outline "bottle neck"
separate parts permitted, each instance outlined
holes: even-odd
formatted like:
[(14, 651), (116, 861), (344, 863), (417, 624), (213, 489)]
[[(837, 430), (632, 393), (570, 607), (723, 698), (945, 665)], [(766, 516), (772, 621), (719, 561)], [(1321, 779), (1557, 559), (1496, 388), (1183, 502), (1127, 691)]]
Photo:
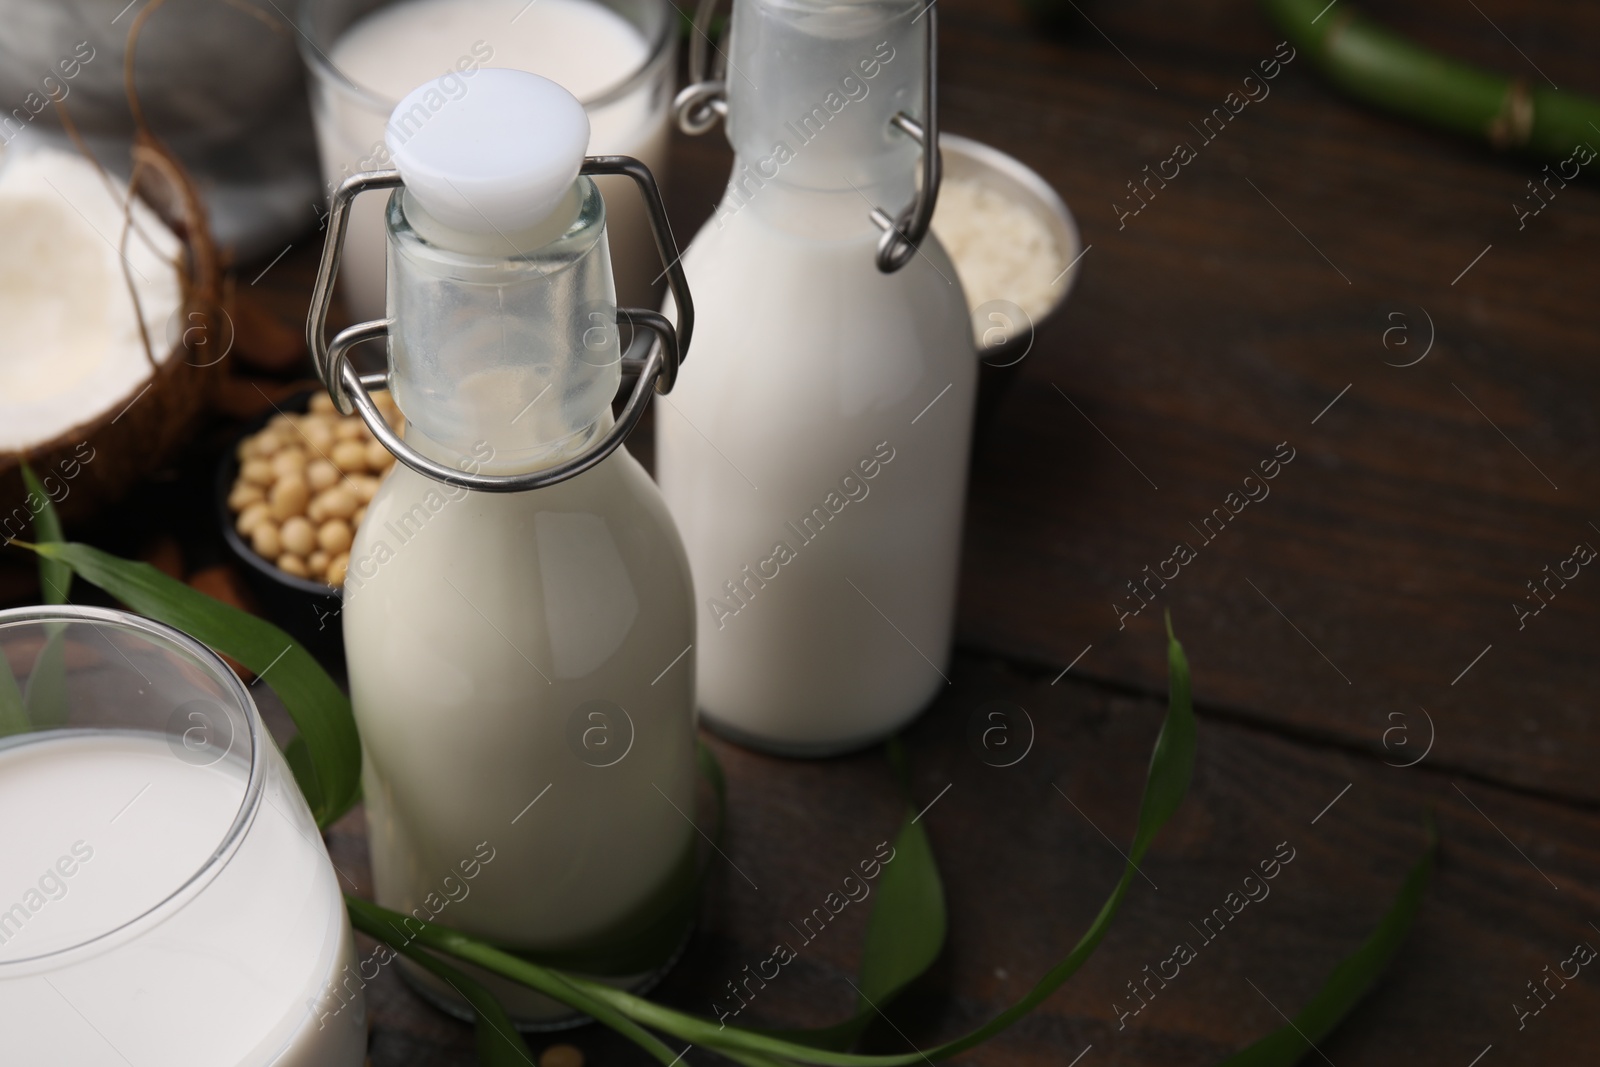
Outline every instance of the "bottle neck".
[(402, 436), (408, 446), (428, 459), (472, 473), (498, 476), (519, 474), (550, 467), (578, 455), (592, 445), (613, 426), (615, 420), (609, 404), (600, 413), (593, 423), (575, 430), (564, 439), (542, 446), (538, 458), (531, 460), (527, 455), (502, 455), (489, 440), (479, 439), (464, 451), (458, 446), (441, 444), (422, 433), (414, 423), (408, 422)]
[(924, 28), (917, 18), (926, 0), (871, 0), (845, 5), (817, 0), (735, 0), (729, 49), (727, 134), (737, 158), (719, 216), (748, 209), (773, 220), (804, 218), (805, 231), (823, 237), (877, 236), (868, 214), (874, 205), (893, 213), (913, 197), (920, 148), (913, 139), (890, 124), (896, 112), (921, 113), (923, 76), (927, 59)]
[(581, 177), (554, 216), (526, 232), (485, 237), (454, 232), (426, 215), (403, 190), (394, 194), (387, 213), (390, 387), (407, 422), (407, 441), (432, 459), (455, 466), (474, 462), (486, 474), (518, 473), (552, 466), (576, 454), (610, 423), (610, 402), (621, 380), (613, 277), (604, 233), (604, 204), (592, 181)]

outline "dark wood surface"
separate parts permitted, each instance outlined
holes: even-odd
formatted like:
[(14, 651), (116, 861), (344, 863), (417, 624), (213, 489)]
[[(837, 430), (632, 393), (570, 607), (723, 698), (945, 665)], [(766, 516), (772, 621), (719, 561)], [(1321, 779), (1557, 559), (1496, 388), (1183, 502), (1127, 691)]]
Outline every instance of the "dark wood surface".
[[(1159, 611), (1170, 607), (1193, 661), (1202, 723), (1196, 783), (1095, 959), (1037, 1013), (963, 1062), (1003, 1065), (1132, 1064), (1214, 1064), (1292, 1014), (1375, 923), (1422, 844), (1424, 812), (1436, 810), (1444, 843), (1437, 880), (1410, 942), (1384, 984), (1321, 1051), (1331, 1063), (1456, 1065), (1588, 1062), (1600, 1030), (1600, 991), (1586, 974), (1519, 1030), (1512, 1004), (1581, 940), (1600, 945), (1600, 793), (1593, 702), (1600, 577), (1584, 571), (1521, 631), (1512, 604), (1583, 540), (1599, 544), (1594, 296), (1600, 201), (1591, 185), (1571, 185), (1520, 232), (1512, 208), (1540, 164), (1497, 156), (1348, 104), (1300, 58), (1137, 215), (1117, 222), (1129, 181), (1165, 157), (1282, 39), (1249, 4), (1090, 4), (1062, 37), (1043, 36), (1013, 3), (943, 0), (941, 90), (945, 128), (990, 142), (1035, 167), (1074, 208), (1088, 251), (1071, 301), (1043, 330), (975, 454), (953, 686), (907, 735), (920, 797), (943, 796), (927, 818), (950, 893), (950, 946), (932, 974), (871, 1037), (895, 1051), (962, 1033), (1015, 1000), (1077, 940), (1118, 876), (1165, 684)], [(816, 764), (775, 761), (717, 743), (733, 790), (728, 852), (762, 889), (724, 867), (713, 875), (698, 938), (657, 995), (694, 1011), (824, 893), (852, 858), (893, 831), (897, 811), (888, 772), (876, 754)], [(1495, 4), (1410, 3), (1388, 13), (1397, 27), (1466, 58), (1538, 78), (1485, 14), (1562, 88), (1592, 85), (1592, 12)], [(813, 945), (749, 1014), (776, 1025), (824, 1024), (848, 1012), (864, 914)], [(1166, 956), (1251, 868), (1286, 840), (1298, 853), (1273, 889), (1140, 1014), (1117, 1026), (1128, 982)], [(374, 1066), (469, 1063), (469, 1034), (425, 1009), (390, 977), (376, 988)], [(719, 195), (731, 157), (720, 136), (675, 142), (671, 204), (680, 236), (692, 233)], [(996, 698), (1026, 709), (1039, 734), (1035, 749), (1012, 769), (987, 767), (966, 743), (970, 715)], [(1190, 530), (1285, 440), (1297, 458), (1209, 545)], [(1184, 540), (1200, 550), (1155, 603), (1120, 629), (1113, 604)], [(623, 1043), (593, 1027), (567, 1036), (598, 1063), (643, 1062)], [(353, 826), (334, 846), (359, 869), (360, 837)]]
[[(1422, 765), (1407, 770), (1265, 729), (1203, 714), (1196, 778), (1183, 807), (1160, 838), (1115, 927), (1086, 967), (1035, 1014), (957, 1063), (1062, 1067), (1092, 1045), (1082, 1064), (1206, 1065), (1283, 1024), (1273, 1005), (1293, 1015), (1329, 969), (1369, 933), (1423, 844), (1422, 813), (1435, 809), (1444, 843), (1436, 882), (1403, 953), (1377, 991), (1321, 1049), (1333, 1063), (1464, 1066), (1492, 1043), (1484, 1064), (1587, 1063), (1600, 1015), (1600, 992), (1589, 975), (1571, 984), (1520, 1032), (1510, 1004), (1584, 940), (1598, 946), (1600, 843), (1594, 814)], [(895, 1028), (920, 1046), (963, 1033), (1020, 998), (1079, 938), (1119, 875), (1162, 702), (1024, 669), (998, 658), (961, 654), (949, 689), (907, 736), (917, 792), (926, 802), (950, 787), (925, 816), (944, 875), (951, 917), (949, 946), (932, 973), (869, 1036), (876, 1050), (904, 1051)], [(725, 865), (715, 866), (692, 948), (653, 996), (709, 1015), (712, 995), (789, 932), (787, 922), (815, 907), (849, 865), (892, 833), (900, 814), (888, 768), (877, 753), (811, 764), (773, 760), (713, 741), (730, 778), (732, 799), (726, 852), (760, 889)], [(745, 1013), (772, 1025), (823, 1025), (848, 1015), (865, 914), (848, 908)], [(424, 1006), (387, 972), (368, 989), (374, 1020), (373, 1067), (439, 1067), (472, 1064), (470, 1030)], [(994, 699), (1025, 709), (1037, 729), (1037, 745), (1016, 767), (991, 768), (967, 745), (971, 713)], [(1296, 852), (1268, 895), (1207, 945), (1192, 929), (1284, 841)], [(1171, 953), (1178, 941), (1196, 945), (1198, 958), (1120, 1029), (1116, 1006), (1133, 1007), (1125, 986)], [(645, 1063), (628, 1045), (594, 1026), (545, 1039), (577, 1044), (595, 1064)], [(359, 814), (330, 835), (335, 861), (367, 890)], [(1473, 803), (1528, 854), (1525, 861)]]
[[(1063, 666), (1092, 644), (1075, 673), (1147, 689), (1159, 676), (1158, 613), (1149, 609), (1120, 632), (1112, 603), (1128, 595), (1124, 584), (1188, 539), (1202, 553), (1163, 594), (1210, 679), (1209, 700), (1230, 714), (1341, 745), (1373, 748), (1390, 712), (1427, 708), (1441, 728), (1431, 761), (1467, 774), (1592, 804), (1597, 798), (1587, 680), (1600, 597), (1583, 574), (1522, 631), (1511, 605), (1584, 539), (1597, 542), (1594, 333), (1586, 319), (1600, 209), (1592, 187), (1572, 185), (1520, 232), (1512, 208), (1540, 164), (1488, 155), (1338, 100), (1301, 58), (1121, 230), (1111, 204), (1129, 195), (1124, 183), (1169, 153), (1279, 39), (1252, 10), (1219, 4), (1161, 12), (1107, 6), (1095, 20), (1161, 88), (1157, 92), (1092, 31), (1067, 46), (1033, 43), (1003, 18), (953, 6), (946, 19), (947, 126), (980, 135), (1035, 165), (1074, 205), (1088, 245), (1079, 287), (1023, 373), (974, 476), (960, 631), (965, 644)], [(1542, 23), (1551, 48), (1532, 56), (1561, 85), (1583, 84), (1584, 66), (1558, 42), (1583, 35), (1576, 13), (1543, 7), (1536, 18), (1507, 6), (1483, 9), (1509, 32)], [(1410, 14), (1419, 35), (1441, 25), (1479, 41), (1477, 50), (1442, 36), (1441, 43), (1536, 77), (1478, 12), (1441, 3)], [(1299, 458), (1211, 545), (1192, 530), (1282, 440)], [(1427, 338), (1426, 311), (1438, 333), (1429, 357), (1406, 369)]]
[[(1300, 56), (1209, 145), (1192, 130), (1281, 40), (1249, 3), (1084, 3), (1060, 36), (1044, 36), (1013, 1), (942, 0), (942, 106), (946, 129), (982, 139), (1034, 166), (1072, 205), (1088, 248), (1071, 301), (1041, 332), (974, 455), (953, 684), (907, 735), (915, 784), (946, 880), (952, 926), (945, 956), (869, 1036), (869, 1046), (896, 1051), (962, 1033), (1015, 1000), (1073, 945), (1118, 877), (1166, 684), (1159, 612), (1169, 609), (1190, 653), (1201, 722), (1196, 781), (1093, 960), (1035, 1014), (957, 1062), (992, 1065), (1212, 1064), (1283, 1022), (1372, 927), (1422, 845), (1424, 812), (1436, 811), (1443, 843), (1436, 881), (1410, 940), (1379, 990), (1306, 1062), (1494, 1066), (1593, 1062), (1600, 1007), (1596, 976), (1585, 970), (1520, 1030), (1512, 1005), (1581, 941), (1600, 944), (1600, 798), (1594, 705), (1600, 574), (1587, 567), (1520, 631), (1512, 605), (1581, 541), (1600, 545), (1600, 440), (1593, 298), (1600, 203), (1592, 184), (1572, 184), (1521, 231), (1511, 208), (1541, 167), (1419, 130), (1339, 99)], [(760, 887), (714, 865), (696, 938), (655, 996), (697, 1012), (897, 824), (897, 799), (880, 754), (813, 763), (772, 760), (713, 740), (731, 779), (727, 853)], [(1578, 5), (1413, 0), (1381, 14), (1399, 29), (1461, 56), (1567, 89), (1594, 88), (1593, 45), (1600, 15)], [(847, 1013), (865, 914), (853, 909), (805, 951), (741, 1021), (821, 1025)], [(371, 989), (373, 1067), (440, 1067), (473, 1063), (471, 1030), (426, 1007), (387, 972)], [(1156, 963), (1283, 841), (1296, 851), (1267, 899), (1250, 907), (1139, 1015), (1117, 1022), (1130, 982)], [(711, 212), (731, 160), (722, 136), (675, 140), (669, 204), (681, 238)], [(973, 712), (996, 699), (1026, 710), (1038, 740), (1016, 767), (988, 767), (966, 739)], [(302, 316), (318, 242), (308, 237), (251, 289), (289, 323)], [(1212, 544), (1191, 530), (1285, 440), (1296, 457)], [(1113, 205), (1178, 142), (1196, 143), (1198, 157), (1121, 227)], [(1126, 585), (1186, 541), (1199, 550), (1150, 607), (1118, 626)], [(359, 811), (329, 834), (334, 860), (363, 892), (370, 889)], [(559, 1036), (605, 1067), (645, 1061), (624, 1042), (593, 1026)], [(173, 492), (162, 522), (201, 524), (208, 507)]]

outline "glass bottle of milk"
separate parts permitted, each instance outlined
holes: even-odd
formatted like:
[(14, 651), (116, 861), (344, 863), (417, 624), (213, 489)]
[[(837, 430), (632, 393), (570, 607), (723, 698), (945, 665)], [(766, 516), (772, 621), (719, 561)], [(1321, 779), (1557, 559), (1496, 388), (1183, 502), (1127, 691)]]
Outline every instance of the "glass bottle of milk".
[(657, 417), (658, 480), (686, 544), (696, 587), (700, 627), (698, 697), (706, 723), (735, 741), (784, 755), (824, 755), (861, 747), (900, 729), (946, 684), (976, 373), (968, 313), (955, 269), (930, 233), (896, 271), (881, 271), (875, 260), (881, 229), (869, 216), (874, 206), (896, 211), (917, 196), (920, 144), (895, 118), (932, 105), (928, 0), (872, 0), (844, 5), (816, 0), (734, 0), (726, 79), (726, 129), (737, 156), (725, 196), (684, 257), (696, 290), (696, 358)]
[[(641, 384), (615, 426), (611, 406), (623, 369), (603, 201), (581, 167), (589, 133), (582, 106), (562, 88), (530, 73), (485, 68), (458, 99), (424, 84), (399, 105), (432, 107), (430, 120), (389, 144), (399, 172), (375, 183), (397, 187), (386, 209), (389, 319), (345, 330), (321, 365), (337, 400), (350, 399), (401, 460), (370, 502), (351, 551), (342, 614), (352, 702), (364, 745), (364, 796), (378, 903), (577, 970), (636, 986), (664, 967), (683, 944), (694, 901), (694, 617), (687, 559), (658, 489), (619, 442), (649, 394)], [(377, 336), (388, 326), (388, 382), (405, 422), (403, 441), (385, 426), (344, 356), (344, 335)], [(567, 1009), (525, 989), (487, 978), (521, 1026), (557, 1024)], [(323, 315), (349, 197), (342, 189), (318, 293)], [(430, 975), (411, 969), (412, 984), (448, 1010), (465, 1013), (465, 1003)], [(322, 328), (313, 308), (314, 348)]]

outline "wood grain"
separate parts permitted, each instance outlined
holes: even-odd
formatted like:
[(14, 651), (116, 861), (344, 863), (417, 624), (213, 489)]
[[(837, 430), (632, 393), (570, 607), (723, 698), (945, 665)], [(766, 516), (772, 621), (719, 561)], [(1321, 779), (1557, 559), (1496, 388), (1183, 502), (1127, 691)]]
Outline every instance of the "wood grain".
[[(1593, 185), (1571, 185), (1520, 233), (1510, 206), (1539, 166), (1488, 154), (1345, 103), (1302, 61), (1284, 67), (1267, 99), (1249, 106), (1122, 230), (1112, 207), (1145, 164), (1164, 158), (1278, 40), (1259, 16), (1237, 5), (1096, 5), (1093, 20), (1161, 88), (1157, 92), (1091, 29), (1062, 44), (1030, 40), (1008, 7), (949, 3), (944, 23), (945, 122), (1026, 160), (1065, 194), (1091, 247), (1076, 292), (1029, 357), (974, 467), (960, 623), (965, 643), (1062, 667), (1093, 643), (1077, 671), (1132, 686), (1159, 664), (1155, 612), (1171, 607), (1200, 657), (1220, 672), (1217, 700), (1241, 716), (1359, 747), (1375, 746), (1390, 712), (1428, 708), (1440, 724), (1435, 759), (1465, 772), (1591, 803), (1600, 798), (1587, 693), (1600, 584), (1585, 571), (1522, 631), (1511, 605), (1580, 541), (1596, 541), (1597, 386), (1587, 307), (1600, 207)], [(1299, 459), (1137, 619), (1121, 632), (1112, 603), (1183, 540), (1257, 462), (1285, 439)], [(1591, 15), (1543, 4), (1533, 12), (1483, 6), (1498, 24), (1546, 27), (1520, 44), (1559, 84), (1579, 86), (1589, 74), (1565, 39), (1581, 35)], [(1445, 4), (1411, 4), (1401, 23), (1443, 46), (1509, 68), (1523, 62), (1478, 12)], [(1438, 333), (1431, 354), (1413, 368), (1386, 366), (1421, 354), (1427, 311)], [(1384, 348), (1384, 329), (1409, 323), (1411, 348)]]

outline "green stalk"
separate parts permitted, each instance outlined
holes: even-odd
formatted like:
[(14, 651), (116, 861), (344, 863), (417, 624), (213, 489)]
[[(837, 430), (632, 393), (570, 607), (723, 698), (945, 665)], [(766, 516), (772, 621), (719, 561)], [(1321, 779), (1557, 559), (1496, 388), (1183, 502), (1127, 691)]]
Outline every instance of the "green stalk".
[(791, 1061), (728, 1049), (717, 1049), (717, 1054), (729, 1059), (746, 1067), (798, 1067)]
[[(1190, 783), (1196, 744), (1196, 725), (1191, 704), (1189, 668), (1182, 647), (1172, 634), (1168, 620), (1170, 693), (1168, 713), (1153, 749), (1136, 832), (1123, 873), (1098, 915), (1067, 958), (1047, 973), (1024, 998), (975, 1031), (934, 1048), (898, 1055), (867, 1055), (837, 1052), (715, 1022), (671, 1009), (599, 982), (546, 969), (445, 927), (413, 922), (416, 942), (542, 991), (613, 1026), (590, 1006), (601, 1003), (612, 1014), (721, 1053), (753, 1067), (776, 1067), (785, 1061), (822, 1067), (904, 1067), (953, 1056), (983, 1043), (1032, 1011), (1083, 965), (1106, 934), (1156, 833), (1177, 809)], [(347, 896), (353, 915), (360, 908), (375, 926), (385, 917), (404, 918), (361, 899)]]
[(1225, 1061), (1218, 1067), (1292, 1067), (1337, 1027), (1372, 990), (1405, 941), (1433, 875), (1438, 849), (1437, 827), (1430, 812), (1425, 822), (1426, 842), (1424, 852), (1412, 868), (1386, 914), (1364, 943), (1342, 960), (1324, 980), (1323, 986), (1290, 1022)]
[[(576, 987), (567, 976), (522, 960), (444, 928), (425, 923), (415, 937), (406, 937), (406, 922), (420, 922), (347, 893), (345, 899), (353, 926), (427, 967), (424, 956), (412, 946), (416, 942), (513, 978), (527, 986), (586, 1014), (633, 1041), (667, 1067), (676, 1063), (679, 1056), (656, 1038), (606, 1004)], [(506, 962), (520, 966), (508, 968)]]
[(359, 799), (361, 759), (360, 741), (348, 698), (303, 647), (271, 623), (198, 592), (146, 564), (124, 560), (86, 544), (54, 541), (34, 544), (13, 540), (13, 544), (70, 567), (78, 576), (115, 597), (132, 610), (164, 622), (244, 664), (274, 689), (300, 731), (286, 757), (320, 827), (326, 828)]
[(400, 952), (447, 983), (472, 1006), (475, 1014), (479, 1067), (496, 1067), (525, 1064), (534, 1067), (535, 1062), (530, 1051), (502, 1006), (486, 988), (461, 972), (426, 953), (403, 947)]
[[(25, 715), (36, 729), (65, 724), (67, 708), (65, 653), (64, 647), (65, 627), (59, 623), (46, 623), (47, 641), (34, 662), (23, 698)], [(34, 537), (41, 543), (60, 543), (63, 539), (63, 527), (50, 497), (25, 460), (19, 467), (30, 497), (39, 500), (41, 507), (33, 522)], [(45, 605), (60, 605), (70, 603), (72, 570), (64, 564), (41, 555), (37, 560), (42, 600)]]
[(8, 658), (0, 650), (0, 738), (32, 729), (32, 724), (26, 712), (23, 694), (10, 667)]
[(1600, 139), (1600, 100), (1575, 92), (1557, 92), (1549, 86), (1487, 70), (1426, 49), (1374, 21), (1340, 0), (1262, 0), (1263, 9), (1299, 52), (1303, 50), (1329, 79), (1351, 96), (1384, 110), (1504, 149), (1517, 150), (1540, 158), (1564, 160), (1578, 144)]
[[(28, 494), (41, 502), (41, 508), (33, 522), (33, 535), (37, 542), (64, 542), (63, 527), (49, 495), (28, 464), (24, 461), (19, 466)], [(58, 605), (70, 602), (69, 596), (73, 572), (65, 563), (40, 556), (38, 563), (42, 600), (45, 605)]]
[[(752, 1062), (774, 1058), (837, 1067), (906, 1067), (921, 1060), (919, 1053), (899, 1056), (866, 1056), (827, 1052), (731, 1027), (721, 1028), (713, 1021), (666, 1008), (607, 985), (540, 966), (445, 927), (410, 919), (406, 928), (414, 942), (518, 982), (587, 1014), (639, 1042), (640, 1023), (723, 1053), (745, 1053)], [(355, 927), (393, 944), (392, 935), (406, 917), (354, 896), (345, 897)], [(665, 1051), (664, 1063), (673, 1062), (675, 1054), (646, 1033), (643, 1037)], [(659, 1060), (662, 1054), (651, 1048)]]

